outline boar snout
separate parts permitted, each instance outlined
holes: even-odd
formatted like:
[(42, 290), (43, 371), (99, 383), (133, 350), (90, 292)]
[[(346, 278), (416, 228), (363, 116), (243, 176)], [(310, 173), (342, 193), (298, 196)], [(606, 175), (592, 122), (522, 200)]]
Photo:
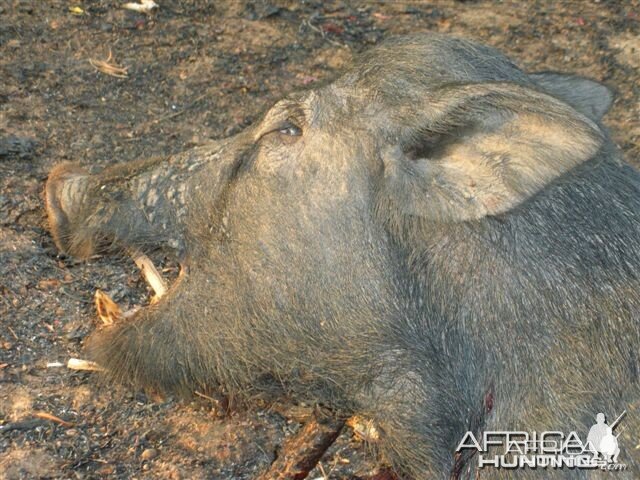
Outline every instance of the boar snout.
[(51, 171), (45, 189), (45, 202), (48, 219), (49, 227), (55, 243), (59, 250), (80, 258), (88, 258), (95, 249), (92, 239), (76, 234), (73, 226), (77, 223), (77, 220), (86, 215), (82, 212), (86, 208), (88, 200), (87, 196), (89, 188), (89, 174), (83, 169), (77, 165), (65, 163), (57, 166)]
[(208, 191), (215, 189), (211, 178), (217, 178), (217, 190), (222, 190), (230, 172), (220, 160), (221, 143), (211, 143), (194, 151), (168, 158), (156, 158), (108, 167), (99, 173), (93, 174), (76, 164), (66, 163), (56, 166), (51, 172), (45, 185), (45, 201), (49, 227), (56, 245), (62, 252), (80, 258), (87, 258), (96, 253), (139, 248), (143, 250), (160, 247), (170, 248), (183, 256), (185, 248), (185, 219), (187, 215), (190, 191), (205, 182), (200, 172), (208, 166)]

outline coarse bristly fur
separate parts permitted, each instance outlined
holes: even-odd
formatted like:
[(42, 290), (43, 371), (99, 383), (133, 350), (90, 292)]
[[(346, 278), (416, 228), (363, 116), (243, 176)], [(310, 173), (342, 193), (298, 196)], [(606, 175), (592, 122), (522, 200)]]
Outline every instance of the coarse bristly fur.
[(287, 97), (268, 111), (260, 122), (235, 136), (174, 157), (116, 166), (92, 176), (72, 164), (60, 166), (52, 174), (46, 188), (47, 208), (53, 234), (60, 249), (81, 256), (113, 247), (143, 249), (159, 246), (176, 249), (188, 271), (157, 304), (142, 309), (131, 321), (98, 331), (88, 342), (92, 356), (117, 380), (169, 391), (190, 392), (204, 385), (249, 398), (275, 386), (297, 399), (324, 404), (344, 414), (356, 412), (373, 420), (382, 433), (379, 449), (400, 473), (419, 479), (442, 479), (457, 475), (485, 478), (597, 478), (602, 472), (573, 469), (478, 470), (476, 457), (456, 458), (455, 449), (467, 430), (577, 431), (583, 439), (599, 411), (611, 421), (626, 408), (619, 461), (628, 467), (615, 478), (640, 478), (640, 173), (623, 162), (600, 120), (613, 101), (608, 88), (585, 78), (549, 72), (528, 75), (494, 49), (450, 37), (425, 34), (391, 39), (366, 53), (335, 82)]

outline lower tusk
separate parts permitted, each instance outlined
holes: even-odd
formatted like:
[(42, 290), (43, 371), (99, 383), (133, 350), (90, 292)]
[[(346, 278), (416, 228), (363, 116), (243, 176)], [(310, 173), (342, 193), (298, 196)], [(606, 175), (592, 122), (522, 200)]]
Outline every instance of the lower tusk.
[(94, 298), (97, 314), (103, 325), (112, 325), (122, 318), (123, 314), (118, 304), (111, 299), (106, 293), (98, 289), (95, 293)]
[(70, 358), (67, 363), (67, 368), (74, 370), (87, 371), (102, 371), (104, 370), (101, 366), (96, 363), (91, 361), (74, 358)]

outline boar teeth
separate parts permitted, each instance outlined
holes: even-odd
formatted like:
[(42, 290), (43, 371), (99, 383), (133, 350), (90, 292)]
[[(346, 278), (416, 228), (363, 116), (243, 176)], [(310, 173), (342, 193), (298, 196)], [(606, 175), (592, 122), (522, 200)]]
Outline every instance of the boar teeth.
[(112, 325), (122, 318), (122, 311), (116, 302), (112, 300), (110, 296), (99, 289), (95, 292), (94, 298), (97, 314), (103, 325)]

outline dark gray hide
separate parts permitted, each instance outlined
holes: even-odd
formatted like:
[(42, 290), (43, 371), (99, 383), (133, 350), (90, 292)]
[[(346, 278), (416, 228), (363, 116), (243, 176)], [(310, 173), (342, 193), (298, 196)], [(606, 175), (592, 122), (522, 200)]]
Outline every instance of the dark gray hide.
[[(356, 412), (372, 419), (384, 435), (379, 449), (398, 471), (419, 479), (442, 479), (458, 473), (474, 477), (477, 456), (456, 458), (453, 452), (467, 430), (577, 431), (583, 440), (599, 411), (611, 420), (625, 408), (629, 413), (620, 427), (620, 461), (629, 467), (615, 478), (640, 478), (640, 288), (640, 174), (624, 162), (599, 121), (613, 100), (608, 89), (588, 79), (552, 73), (526, 74), (494, 49), (458, 39), (429, 34), (392, 39), (363, 55), (351, 69), (331, 84), (285, 98), (268, 111), (260, 122), (237, 135), (176, 156), (116, 166), (94, 176), (68, 163), (53, 170), (47, 185), (47, 205), (52, 233), (61, 250), (81, 257), (112, 248), (173, 248), (189, 270), (158, 304), (142, 309), (131, 321), (97, 332), (89, 342), (90, 354), (118, 380), (165, 390), (189, 392), (206, 384), (246, 398), (277, 388), (300, 400), (324, 404), (343, 414)], [(588, 470), (482, 470), (479, 478), (588, 478)]]

